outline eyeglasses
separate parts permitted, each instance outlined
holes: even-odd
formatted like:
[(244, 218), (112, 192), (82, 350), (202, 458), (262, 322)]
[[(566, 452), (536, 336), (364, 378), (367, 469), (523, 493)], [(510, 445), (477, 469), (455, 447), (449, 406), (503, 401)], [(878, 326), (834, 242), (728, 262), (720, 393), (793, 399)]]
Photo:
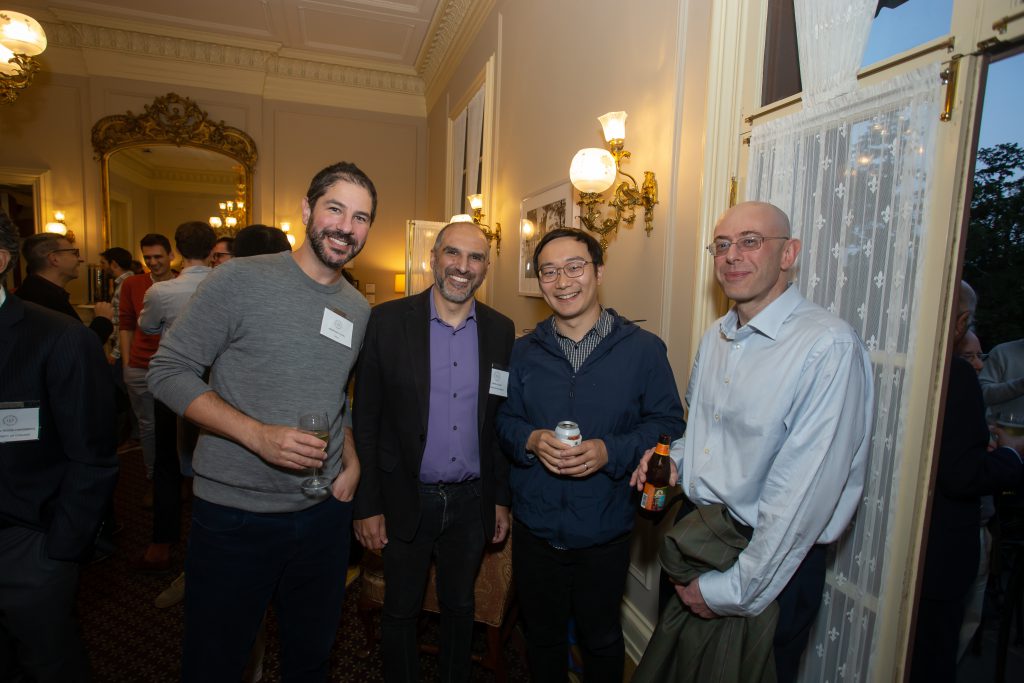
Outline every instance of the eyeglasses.
[(60, 248), (52, 251), (51, 253), (68, 252), (73, 253), (75, 257), (80, 257), (80, 248)]
[(706, 247), (709, 253), (716, 257), (723, 256), (727, 254), (733, 244), (735, 244), (740, 252), (747, 252), (759, 250), (762, 247), (765, 240), (788, 240), (792, 238), (788, 237), (768, 237), (757, 234), (749, 234), (741, 237), (734, 242), (730, 240), (722, 238), (714, 241)]
[(231, 258), (232, 254), (229, 252), (213, 252), (211, 255), (213, 260), (217, 260), (218, 261), (227, 258)]
[(960, 357), (967, 361), (978, 360), (985, 362), (988, 358), (989, 354), (985, 353), (976, 352), (960, 353)]
[(554, 282), (558, 277), (559, 272), (563, 272), (567, 278), (579, 278), (583, 273), (587, 264), (594, 263), (591, 261), (576, 260), (569, 263), (562, 267), (546, 266), (539, 269), (538, 273), (540, 281), (547, 283)]

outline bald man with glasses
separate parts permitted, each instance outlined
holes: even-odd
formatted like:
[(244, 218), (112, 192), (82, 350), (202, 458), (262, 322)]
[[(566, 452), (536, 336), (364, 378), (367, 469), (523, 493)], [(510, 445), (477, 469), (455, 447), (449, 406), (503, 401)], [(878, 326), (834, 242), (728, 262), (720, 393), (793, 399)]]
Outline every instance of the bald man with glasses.
[[(696, 580), (673, 586), (683, 610), (709, 621), (724, 616), (754, 617), (776, 602), (780, 608), (773, 646), (778, 681), (793, 681), (822, 596), (826, 559), (825, 547), (842, 536), (860, 503), (871, 436), (873, 381), (867, 349), (848, 323), (805, 299), (791, 281), (802, 243), (791, 234), (788, 216), (770, 203), (746, 202), (727, 210), (718, 221), (708, 250), (713, 258), (715, 277), (734, 307), (707, 330), (700, 344), (687, 388), (688, 422), (686, 434), (672, 445), (673, 483), (679, 478), (689, 502), (683, 509), (722, 504), (747, 544), (727, 570), (702, 573)], [(634, 485), (643, 486), (649, 452), (632, 478)], [(681, 607), (670, 603), (663, 612), (663, 621), (672, 610)]]

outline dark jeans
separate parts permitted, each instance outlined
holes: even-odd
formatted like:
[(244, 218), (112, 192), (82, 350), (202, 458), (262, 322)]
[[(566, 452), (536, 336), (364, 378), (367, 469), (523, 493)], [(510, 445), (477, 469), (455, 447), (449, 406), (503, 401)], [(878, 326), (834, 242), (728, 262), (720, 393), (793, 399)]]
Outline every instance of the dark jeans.
[(523, 525), (517, 522), (513, 526), (513, 571), (521, 614), (524, 621), (531, 680), (543, 683), (568, 680), (568, 624), (570, 616), (575, 616), (578, 640), (582, 651), (585, 680), (589, 683), (603, 681), (622, 683), (624, 662), (624, 644), (620, 620), (621, 603), (629, 561), (629, 535), (608, 543), (584, 549), (556, 550), (546, 541), (535, 536)]
[(155, 445), (155, 457), (153, 479), (153, 531), (152, 542), (157, 543), (175, 543), (180, 539), (181, 529), (181, 488), (182, 478), (177, 445), (177, 415), (168, 407), (160, 401), (154, 401)]
[(480, 481), (476, 480), (455, 484), (419, 485), (420, 524), (415, 535), (409, 542), (391, 536), (383, 552), (386, 590), (382, 615), (382, 643), (386, 681), (420, 681), (417, 641), (417, 623), (422, 607), (431, 558), (436, 557), (436, 586), (441, 615), (439, 667), (442, 681), (469, 681), (471, 669), (471, 650), (474, 610), (474, 586), (486, 541), (481, 518)]
[(182, 680), (216, 683), (240, 680), (265, 612), (272, 599), (278, 621), (281, 658), (281, 681), (326, 681), (330, 653), (341, 617), (352, 505), (328, 496), (326, 500), (302, 511), (287, 513), (252, 513), (194, 498), (186, 566), (185, 627)]
[(78, 583), (79, 567), (78, 563), (52, 560), (45, 553), (45, 533), (21, 527), (0, 528), (0, 681), (27, 680), (42, 683), (71, 683), (89, 680), (88, 663), (75, 611), (75, 601)]
[(957, 659), (959, 644), (959, 635), (965, 609), (965, 603), (963, 599), (937, 600), (921, 597), (919, 601), (915, 639), (912, 648), (912, 661), (910, 671), (910, 683), (954, 683), (956, 679)]

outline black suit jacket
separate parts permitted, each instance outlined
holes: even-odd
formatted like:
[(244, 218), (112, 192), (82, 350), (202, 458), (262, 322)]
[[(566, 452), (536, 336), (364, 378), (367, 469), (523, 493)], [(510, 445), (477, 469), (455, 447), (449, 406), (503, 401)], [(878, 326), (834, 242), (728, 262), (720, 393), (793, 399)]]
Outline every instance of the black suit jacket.
[(39, 402), (39, 440), (0, 444), (0, 527), (22, 526), (46, 533), (46, 550), (51, 559), (79, 560), (90, 550), (107, 501), (116, 483), (118, 464), (115, 450), (113, 385), (109, 368), (96, 336), (78, 321), (10, 295), (0, 309), (0, 403)]
[(981, 390), (974, 369), (963, 359), (954, 356), (950, 369), (940, 445), (938, 469), (928, 534), (928, 543), (922, 590), (923, 597), (934, 600), (962, 600), (977, 573), (979, 560), (980, 496), (1015, 488), (1020, 484), (1022, 469), (1021, 461), (1011, 449), (1003, 448), (987, 451), (989, 436)]
[[(25, 302), (30, 302), (72, 317), (81, 323), (81, 318), (70, 303), (69, 294), (65, 289), (35, 274), (30, 274), (25, 279), (16, 294)], [(96, 334), (101, 344), (105, 344), (113, 330), (113, 322), (105, 317), (95, 316), (88, 327)]]
[[(429, 324), (431, 287), (420, 294), (376, 306), (371, 314), (357, 370), (353, 411), (355, 443), (361, 466), (361, 481), (355, 497), (354, 518), (361, 519), (383, 513), (388, 535), (404, 540), (412, 539), (419, 525), (418, 488), (420, 468), (425, 447), (428, 420), (430, 375)], [(494, 417), (502, 399), (489, 393), (492, 365), (506, 370), (514, 338), (514, 326), (511, 320), (478, 301), (476, 307), (479, 359), (478, 416), (482, 501), (482, 522), (486, 539), (494, 534), (495, 504), (510, 505), (511, 497), (508, 485), (509, 463), (501, 451), (494, 429)]]

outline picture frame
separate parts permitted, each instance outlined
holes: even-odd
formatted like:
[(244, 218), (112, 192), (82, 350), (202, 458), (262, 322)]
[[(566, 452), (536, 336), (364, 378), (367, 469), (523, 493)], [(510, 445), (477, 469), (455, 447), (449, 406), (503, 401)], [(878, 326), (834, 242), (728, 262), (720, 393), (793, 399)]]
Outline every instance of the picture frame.
[[(518, 271), (518, 294), (525, 296), (541, 297), (539, 282), (533, 270), (532, 258), (534, 249), (540, 238), (549, 231), (559, 227), (576, 228), (579, 214), (578, 206), (574, 202), (573, 186), (567, 179), (536, 192), (521, 200), (521, 210)], [(530, 221), (534, 228), (534, 233), (530, 240), (523, 239), (522, 228), (524, 221)]]

